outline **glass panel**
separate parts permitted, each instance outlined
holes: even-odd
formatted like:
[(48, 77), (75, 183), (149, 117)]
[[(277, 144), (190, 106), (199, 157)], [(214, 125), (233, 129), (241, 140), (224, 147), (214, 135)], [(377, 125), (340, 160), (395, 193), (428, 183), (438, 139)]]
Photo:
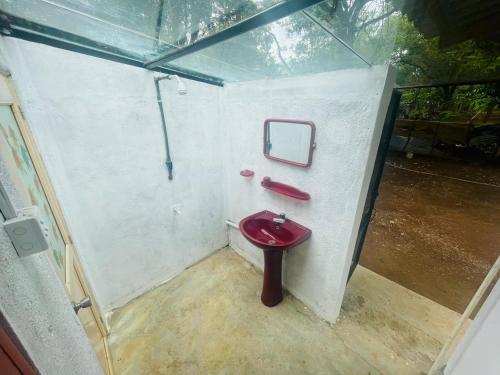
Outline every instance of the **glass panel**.
[[(148, 61), (165, 52), (171, 52), (211, 35), (222, 31), (228, 27), (285, 1), (281, 0), (141, 0), (0, 0), (2, 10), (13, 15), (83, 37), (105, 45), (100, 48), (116, 54), (134, 58), (140, 61)], [(299, 12), (286, 18), (192, 54), (174, 60), (172, 65), (232, 81), (282, 77), (328, 71), (346, 68), (366, 66), (362, 61), (321, 27)], [(371, 62), (379, 63), (387, 61), (393, 48), (398, 16), (389, 0), (371, 0), (364, 2), (341, 2), (327, 0), (306, 10)], [(357, 4), (361, 4), (357, 10), (352, 8)]]
[(401, 13), (393, 6), (395, 2), (387, 0), (370, 0), (361, 2), (357, 1), (345, 2), (339, 3), (333, 0), (327, 0), (312, 7), (308, 8), (308, 12), (317, 18), (326, 25), (341, 39), (367, 60), (374, 64), (381, 64), (389, 61), (392, 54), (396, 36), (398, 31), (400, 18)]
[(174, 48), (163, 41), (157, 39), (156, 28), (161, 0), (89, 0), (85, 1), (71, 0), (2, 0), (2, 10), (13, 15), (83, 37), (118, 48), (124, 51), (126, 55), (131, 55), (142, 60), (152, 58), (158, 53), (164, 52)]
[(341, 69), (367, 66), (364, 62), (322, 29), (299, 12), (283, 19), (220, 43), (195, 53), (170, 61), (169, 65), (187, 68), (206, 74), (220, 77), (227, 81), (236, 81), (283, 77), (306, 74), (323, 72)]
[(203, 38), (221, 31), (232, 25), (259, 13), (279, 3), (285, 2), (282, 0), (188, 0), (184, 1), (166, 0), (162, 13), (162, 20), (160, 37), (167, 42), (177, 47), (183, 47)]
[(84, 1), (74, 0), (2, 0), (2, 10), (19, 17), (81, 36), (118, 48), (142, 60), (150, 60), (158, 54), (184, 46), (221, 30), (283, 1), (284, 0), (191, 0), (187, 1), (169, 0), (88, 0)]

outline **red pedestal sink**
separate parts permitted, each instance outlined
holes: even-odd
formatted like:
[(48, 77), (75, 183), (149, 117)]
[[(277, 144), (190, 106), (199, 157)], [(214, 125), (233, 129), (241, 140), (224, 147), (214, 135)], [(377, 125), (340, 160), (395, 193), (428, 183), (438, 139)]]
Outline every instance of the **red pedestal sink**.
[(244, 237), (257, 247), (263, 249), (264, 255), (264, 279), (261, 297), (263, 304), (270, 307), (276, 305), (282, 301), (283, 297), (281, 278), (283, 251), (295, 247), (309, 238), (311, 234), (311, 230), (291, 220), (286, 219), (281, 223), (275, 221), (283, 221), (283, 218), (279, 215), (269, 211), (265, 210), (244, 218), (240, 221), (239, 226), (240, 230)]

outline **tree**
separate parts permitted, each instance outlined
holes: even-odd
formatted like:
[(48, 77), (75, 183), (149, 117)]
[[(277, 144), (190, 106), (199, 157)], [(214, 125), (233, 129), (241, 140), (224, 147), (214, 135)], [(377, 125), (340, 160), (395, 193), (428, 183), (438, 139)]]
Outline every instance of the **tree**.
[[(322, 2), (306, 11), (325, 25), (339, 38), (367, 60), (373, 64), (379, 64), (387, 62), (391, 55), (399, 17), (398, 13), (391, 0), (332, 0)], [(349, 68), (366, 67), (366, 63), (364, 62), (334, 37), (299, 13), (278, 23), (286, 25), (288, 31), (289, 39), (294, 40), (293, 46), (289, 47), (290, 65), (295, 74), (309, 73)]]
[(315, 8), (315, 12), (322, 17), (325, 22), (329, 23), (337, 35), (350, 46), (354, 46), (357, 39), (362, 33), (368, 33), (373, 34), (373, 27), (378, 28), (386, 19), (398, 10), (393, 6), (391, 1), (383, 0), (339, 0), (337, 1), (326, 1), (320, 4)]

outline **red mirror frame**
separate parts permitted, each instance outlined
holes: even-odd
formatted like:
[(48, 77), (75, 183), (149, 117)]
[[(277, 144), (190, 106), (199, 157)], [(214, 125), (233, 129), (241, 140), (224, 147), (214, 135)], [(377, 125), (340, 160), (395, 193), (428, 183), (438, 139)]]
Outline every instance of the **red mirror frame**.
[[(312, 163), (313, 151), (315, 147), (314, 139), (315, 141), (315, 132), (316, 128), (314, 123), (312, 121), (308, 121), (288, 119), (272, 119), (266, 119), (264, 123), (264, 142), (263, 146), (264, 156), (269, 159), (279, 161), (288, 164), (303, 167), (309, 167)], [(308, 160), (307, 163), (301, 163), (285, 159), (283, 159), (270, 155), (268, 146), (269, 142), (269, 127), (271, 122), (277, 122), (294, 124), (307, 125), (311, 127), (311, 134), (310, 139)]]

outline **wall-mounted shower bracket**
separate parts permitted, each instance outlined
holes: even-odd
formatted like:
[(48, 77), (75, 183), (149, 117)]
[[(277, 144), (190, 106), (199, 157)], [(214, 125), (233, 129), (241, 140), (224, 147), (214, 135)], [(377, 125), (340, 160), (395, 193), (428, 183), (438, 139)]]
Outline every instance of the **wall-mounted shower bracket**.
[(171, 159), (170, 152), (167, 129), (166, 124), (162, 98), (159, 83), (160, 81), (165, 79), (170, 80), (174, 79), (177, 83), (177, 91), (179, 95), (183, 95), (187, 94), (187, 91), (185, 85), (177, 75), (165, 75), (163, 76), (158, 76), (154, 78), (158, 104), (160, 112), (164, 137), (166, 152), (166, 165), (168, 172), (168, 179), (171, 180), (173, 179), (173, 163)]

